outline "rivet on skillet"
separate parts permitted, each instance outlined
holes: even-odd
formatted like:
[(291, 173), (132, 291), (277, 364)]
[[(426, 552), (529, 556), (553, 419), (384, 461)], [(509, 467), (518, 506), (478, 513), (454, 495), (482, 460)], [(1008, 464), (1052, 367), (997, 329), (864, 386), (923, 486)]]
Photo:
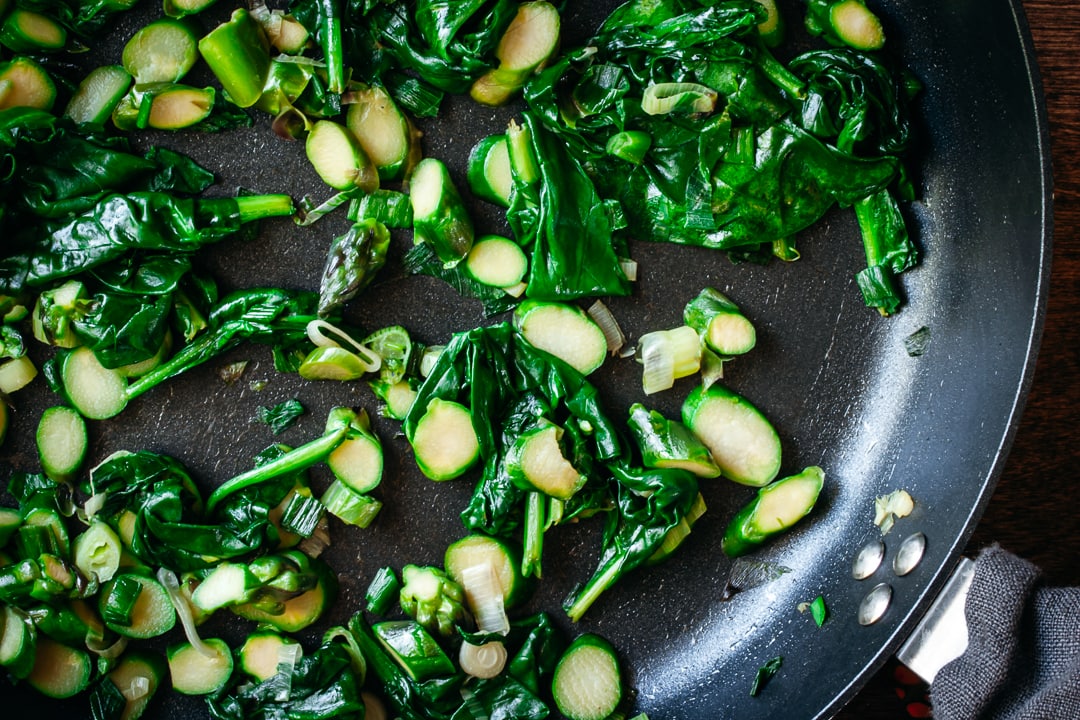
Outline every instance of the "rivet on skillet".
[(923, 533), (917, 532), (906, 538), (901, 544), (893, 561), (893, 570), (897, 576), (903, 576), (909, 573), (917, 567), (924, 555), (926, 547), (926, 538)]
[(891, 586), (885, 583), (880, 583), (870, 590), (859, 605), (857, 617), (860, 624), (866, 626), (871, 625), (881, 619), (887, 610), (891, 602), (892, 592)]
[(853, 562), (852, 571), (853, 577), (858, 580), (866, 579), (875, 573), (880, 566), (884, 557), (885, 551), (884, 543), (876, 539), (872, 539), (859, 550)]

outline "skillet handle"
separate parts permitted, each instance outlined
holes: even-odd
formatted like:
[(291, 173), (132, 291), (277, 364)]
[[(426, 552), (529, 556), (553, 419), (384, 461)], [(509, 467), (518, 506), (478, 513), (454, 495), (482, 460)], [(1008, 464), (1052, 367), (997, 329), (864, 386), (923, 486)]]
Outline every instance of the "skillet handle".
[(967, 558), (961, 558), (952, 575), (928, 611), (896, 655), (897, 659), (914, 672), (927, 683), (931, 683), (941, 668), (964, 653), (968, 644), (968, 634), (964, 611), (967, 595), (974, 576), (975, 563)]

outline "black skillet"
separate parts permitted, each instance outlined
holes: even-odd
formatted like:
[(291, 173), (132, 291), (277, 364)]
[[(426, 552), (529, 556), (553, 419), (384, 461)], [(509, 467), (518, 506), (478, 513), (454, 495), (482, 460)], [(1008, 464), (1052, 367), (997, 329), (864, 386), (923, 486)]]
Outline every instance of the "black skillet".
[[(853, 277), (861, 263), (861, 248), (852, 214), (838, 211), (798, 239), (803, 258), (794, 264), (734, 265), (722, 254), (691, 248), (634, 244), (641, 275), (633, 297), (609, 302), (630, 337), (679, 324), (682, 304), (708, 284), (730, 295), (759, 326), (759, 347), (730, 365), (724, 380), (759, 406), (775, 423), (784, 441), (784, 471), (819, 463), (827, 472), (826, 490), (813, 516), (756, 556), (793, 570), (771, 584), (720, 600), (730, 565), (718, 549), (725, 522), (753, 491), (721, 481), (703, 483), (708, 510), (679, 554), (660, 567), (636, 573), (605, 594), (575, 628), (559, 613), (560, 600), (590, 573), (598, 549), (599, 526), (587, 522), (548, 534), (544, 580), (531, 607), (551, 609), (568, 632), (596, 631), (619, 648), (637, 709), (654, 719), (826, 718), (838, 710), (899, 645), (944, 581), (992, 494), (1028, 388), (1041, 329), (1050, 257), (1050, 169), (1041, 90), (1022, 13), (1016, 0), (884, 0), (873, 4), (885, 21), (890, 51), (900, 55), (926, 86), (918, 106), (920, 143), (915, 166), (920, 199), (908, 213), (922, 254), (921, 266), (903, 276), (908, 305), (891, 319), (863, 307)], [(119, 449), (148, 449), (175, 455), (208, 487), (248, 467), (251, 456), (274, 440), (265, 426), (250, 422), (257, 408), (298, 396), (309, 413), (279, 439), (296, 445), (319, 434), (328, 408), (339, 403), (375, 409), (375, 400), (364, 384), (308, 383), (275, 373), (264, 348), (247, 347), (139, 398), (118, 419), (92, 424), (93, 462)], [(439, 563), (446, 544), (465, 533), (457, 517), (469, 494), (469, 482), (435, 484), (419, 476), (394, 423), (376, 417), (376, 427), (389, 450), (382, 515), (365, 531), (335, 526), (327, 558), (342, 580), (341, 598), (328, 617), (304, 636), (310, 641), (357, 609), (372, 572), (384, 564)], [(155, 136), (139, 140), (183, 149), (220, 174), (222, 193), (237, 186), (323, 198), (327, 193), (303, 159), (302, 147), (273, 138), (264, 118), (253, 129), (208, 136)], [(400, 275), (399, 260), (410, 239), (401, 235), (380, 281), (348, 309), (349, 320), (370, 328), (401, 322), (426, 344), (445, 341), (451, 332), (494, 320), (435, 280)], [(260, 239), (227, 243), (210, 253), (209, 268), (231, 286), (279, 285), (315, 289), (329, 238), (344, 229), (343, 220), (332, 217), (307, 230), (285, 221), (265, 223)], [(445, 159), (462, 187), (464, 158), (477, 138), (502, 129), (515, 108), (489, 110), (463, 101), (448, 103), (439, 120), (423, 123), (425, 153)], [(899, 488), (910, 491), (917, 508), (888, 535), (886, 565), (867, 581), (853, 580), (850, 567), (855, 549), (880, 532), (872, 523), (874, 497)], [(30, 436), (40, 409), (54, 401), (39, 385), (21, 395), (0, 471), (36, 468)], [(612, 360), (595, 377), (614, 416), (641, 398), (639, 368), (630, 360)], [(564, 18), (564, 48), (583, 41), (615, 3), (570, 2)], [(85, 700), (48, 702), (21, 690), (5, 690), (4, 700), (38, 717), (89, 717)], [(912, 574), (898, 579), (887, 568), (901, 538), (920, 530), (929, 539), (925, 560)], [(856, 623), (856, 605), (878, 581), (893, 585), (893, 603), (881, 621), (867, 628)], [(203, 701), (165, 693), (150, 709), (154, 718), (205, 717)], [(782, 669), (757, 698), (748, 693), (757, 668), (774, 657), (783, 657)], [(106, 55), (158, 10), (154, 1), (123, 21)], [(648, 402), (674, 417), (691, 383), (685, 381)], [(797, 606), (821, 594), (831, 617), (820, 630)], [(241, 381), (226, 386), (216, 373), (225, 361), (251, 360)], [(483, 230), (504, 231), (499, 212), (477, 201), (474, 214)], [(246, 628), (215, 617), (204, 631), (238, 642)], [(923, 326), (931, 332), (925, 355), (911, 357), (903, 340)], [(784, 5), (790, 25), (798, 25), (802, 8)]]

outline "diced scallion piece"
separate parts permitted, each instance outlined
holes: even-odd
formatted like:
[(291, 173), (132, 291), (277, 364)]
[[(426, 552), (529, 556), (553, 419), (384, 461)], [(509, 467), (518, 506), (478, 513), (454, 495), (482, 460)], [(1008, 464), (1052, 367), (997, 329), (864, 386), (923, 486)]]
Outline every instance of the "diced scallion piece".
[(714, 384), (707, 389), (700, 386), (691, 391), (682, 407), (682, 422), (695, 433), (709, 449), (723, 476), (741, 484), (759, 487), (766, 485), (774, 479), (780, 468), (781, 450), (779, 435), (763, 414), (746, 399), (719, 384)]
[(875, 498), (875, 510), (874, 522), (881, 530), (882, 535), (887, 534), (892, 528), (897, 518), (907, 517), (914, 509), (914, 500), (906, 490), (898, 489), (888, 494)]
[(410, 679), (415, 682), (420, 682), (440, 676), (452, 674), (455, 669), (453, 663), (435, 640), (419, 623), (410, 620), (379, 622), (372, 626), (372, 630), (379, 643), (396, 662)]
[(447, 268), (456, 265), (467, 256), (474, 243), (474, 226), (444, 163), (436, 158), (424, 158), (417, 165), (410, 181), (410, 196), (413, 213), (414, 243), (427, 242)]
[(531, 584), (521, 572), (521, 551), (506, 541), (482, 534), (473, 534), (452, 543), (444, 553), (444, 569), (458, 584), (466, 585), (464, 575), (468, 568), (489, 565), (493, 568), (502, 593), (505, 607), (512, 608), (525, 600), (529, 593)]
[(820, 467), (810, 466), (800, 473), (776, 481), (760, 489), (754, 499), (737, 513), (728, 525), (722, 543), (723, 552), (730, 557), (736, 557), (747, 553), (773, 536), (786, 530), (810, 512), (817, 500), (824, 483), (824, 473)]
[(320, 500), (328, 512), (347, 524), (363, 528), (368, 527), (381, 509), (382, 503), (372, 496), (355, 492), (338, 479), (328, 486)]
[(614, 713), (622, 700), (623, 691), (619, 662), (613, 647), (605, 639), (593, 634), (585, 634), (578, 637), (565, 652), (556, 667), (552, 683), (552, 694), (561, 713), (569, 720), (603, 720)]
[(495, 51), (498, 67), (484, 74), (472, 86), (470, 94), (475, 101), (487, 105), (500, 105), (506, 102), (523, 87), (529, 76), (544, 65), (558, 47), (561, 22), (556, 6), (542, 0), (521, 3), (515, 16), (507, 27)]
[(392, 569), (388, 566), (381, 568), (375, 573), (365, 593), (366, 610), (375, 615), (386, 615), (397, 601), (401, 587), (401, 583)]
[(630, 130), (616, 133), (609, 138), (605, 147), (607, 153), (636, 165), (640, 165), (651, 146), (652, 138), (647, 132)]
[(164, 634), (175, 625), (176, 613), (169, 596), (164, 587), (154, 579), (131, 573), (117, 575), (105, 588), (98, 600), (102, 616), (108, 626), (117, 633), (128, 637), (144, 639)]
[(310, 352), (301, 363), (298, 369), (298, 374), (302, 377), (309, 380), (327, 380), (348, 381), (360, 378), (367, 372), (367, 366), (359, 356), (355, 353), (340, 347), (317, 347)]
[(120, 539), (108, 524), (95, 518), (86, 530), (76, 536), (73, 545), (75, 565), (86, 578), (96, 577), (99, 582), (107, 582), (113, 578), (120, 566), (122, 547)]
[(816, 625), (821, 628), (828, 616), (828, 610), (823, 596), (819, 595), (809, 604), (809, 610)]
[(507, 659), (507, 653), (504, 643), (497, 641), (490, 641), (479, 645), (468, 642), (463, 642), (459, 652), (459, 664), (463, 672), (473, 677), (484, 679), (494, 678), (500, 674), (505, 667)]
[(359, 188), (367, 193), (379, 188), (378, 171), (353, 134), (343, 125), (331, 120), (322, 119), (315, 122), (308, 135), (305, 147), (307, 156), (313, 167), (325, 183), (331, 187), (340, 190)]
[(694, 83), (656, 83), (647, 87), (642, 98), (641, 107), (646, 114), (655, 115), (678, 113), (696, 114), (712, 112), (715, 108), (718, 96), (716, 91), (706, 86)]
[(128, 649), (102, 682), (111, 683), (124, 698), (125, 704), (117, 720), (138, 720), (162, 683), (167, 671), (167, 664), (161, 656), (151, 652)]
[(293, 493), (282, 515), (281, 522), (283, 529), (290, 533), (303, 537), (310, 537), (315, 531), (320, 521), (324, 516), (326, 509), (319, 501), (310, 495), (297, 492)]
[(531, 300), (526, 300), (515, 309), (513, 320), (514, 326), (532, 345), (553, 355), (568, 363), (584, 375), (590, 374), (602, 365), (607, 354), (608, 344), (603, 331), (585, 312), (575, 305)]
[(388, 228), (404, 228), (412, 226), (412, 209), (408, 194), (392, 190), (380, 189), (351, 201), (348, 211), (348, 217), (351, 221), (356, 222), (371, 219), (378, 221)]
[(750, 689), (750, 695), (754, 697), (758, 696), (768, 682), (779, 670), (782, 665), (782, 657), (778, 656), (769, 660), (758, 669)]
[(589, 307), (586, 312), (600, 328), (605, 338), (609, 353), (614, 356), (620, 353), (626, 342), (626, 337), (610, 309), (600, 300), (596, 300)]
[(676, 379), (694, 374), (700, 369), (701, 357), (701, 341), (696, 331), (685, 325), (669, 330), (653, 331), (641, 336), (638, 342), (637, 359), (643, 366), (643, 390), (647, 395), (669, 389), (673, 386)]

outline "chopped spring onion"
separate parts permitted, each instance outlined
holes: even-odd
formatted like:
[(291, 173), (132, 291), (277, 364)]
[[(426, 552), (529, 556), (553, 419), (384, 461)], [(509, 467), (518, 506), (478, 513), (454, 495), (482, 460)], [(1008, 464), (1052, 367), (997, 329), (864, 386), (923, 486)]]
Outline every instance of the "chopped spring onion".
[(359, 188), (339, 191), (317, 206), (307, 196), (299, 202), (299, 211), (294, 220), (298, 226), (309, 226), (342, 205), (350, 202), (361, 195)]
[(287, 702), (292, 694), (292, 682), (296, 665), (303, 656), (302, 646), (298, 643), (282, 643), (277, 649), (277, 668), (276, 677), (278, 682), (273, 699), (278, 702)]
[(117, 688), (128, 702), (133, 702), (146, 696), (151, 690), (149, 677), (141, 675), (136, 675), (126, 686)]
[(128, 638), (121, 636), (116, 636), (107, 640), (101, 636), (89, 636), (86, 640), (87, 649), (105, 661), (113, 661), (119, 658), (127, 648), (128, 642)]
[(647, 87), (643, 96), (641, 104), (642, 110), (649, 115), (669, 114), (673, 112), (708, 113), (715, 109), (718, 93), (710, 88), (696, 83), (657, 83)]
[(650, 332), (639, 338), (637, 358), (643, 366), (643, 389), (646, 394), (650, 394), (671, 388), (675, 380), (695, 373), (700, 369), (701, 357), (701, 341), (695, 330), (687, 326), (681, 326), (675, 329)]
[(588, 315), (593, 319), (600, 328), (607, 342), (609, 352), (613, 355), (617, 355), (626, 343), (626, 338), (617, 321), (607, 306), (601, 300), (596, 300), (587, 310)]
[(782, 657), (778, 656), (768, 661), (761, 667), (758, 670), (750, 690), (750, 696), (757, 697), (765, 685), (779, 670), (782, 664)]
[(198, 634), (190, 606), (187, 600), (181, 593), (177, 576), (169, 569), (162, 567), (156, 572), (157, 579), (166, 590), (180, 620), (186, 637), (191, 646), (202, 655), (208, 658), (219, 658), (219, 652), (205, 643)]
[(281, 522), (283, 529), (306, 538), (311, 537), (315, 532), (326, 511), (325, 506), (317, 499), (309, 495), (296, 493), (291, 498), (283, 514)]
[(719, 355), (707, 347), (702, 347), (701, 374), (702, 385), (707, 389), (716, 382), (723, 379), (724, 373), (724, 363), (729, 358)]
[(349, 656), (350, 664), (356, 675), (358, 684), (363, 686), (367, 673), (367, 661), (354, 635), (344, 627), (338, 626), (327, 631), (322, 638), (324, 643), (336, 640), (342, 640), (346, 651)]
[(367, 372), (377, 372), (381, 366), (381, 358), (366, 346), (356, 341), (345, 332), (325, 320), (317, 319), (308, 323), (306, 330), (309, 339), (318, 347), (337, 347), (351, 350), (358, 356)]
[(94, 517), (104, 506), (107, 497), (107, 493), (96, 493), (88, 498), (84, 503), (80, 519), (84, 519), (88, 521)]
[(636, 165), (640, 165), (643, 161), (646, 154), (651, 146), (652, 138), (647, 132), (630, 130), (617, 133), (608, 140), (605, 147), (607, 153)]
[(467, 642), (462, 643), (459, 654), (459, 663), (462, 671), (471, 676), (482, 679), (488, 679), (493, 678), (500, 674), (505, 666), (507, 658), (507, 650), (501, 641), (491, 641), (478, 645)]
[(897, 519), (905, 517), (914, 510), (914, 500), (906, 490), (900, 489), (886, 495), (877, 497), (875, 501), (875, 513), (874, 524), (880, 527), (882, 535), (888, 534)]
[(628, 258), (624, 259), (619, 259), (619, 265), (628, 281), (633, 282), (637, 282), (638, 266), (638, 262)]
[(432, 345), (424, 348), (419, 362), (419, 372), (422, 377), (427, 377), (431, 371), (445, 347), (442, 345)]
[(314, 531), (309, 537), (304, 538), (298, 545), (298, 549), (311, 558), (318, 558), (326, 548), (330, 546), (329, 523), (325, 515), (319, 521)]
[(523, 281), (507, 287), (501, 288), (505, 293), (516, 298), (522, 296), (527, 289), (528, 283)]
[(478, 699), (473, 691), (467, 687), (461, 687), (460, 694), (464, 703), (463, 707), (467, 710), (468, 716), (476, 720), (490, 720), (490, 717), (484, 705)]
[(510, 626), (505, 610), (504, 593), (495, 568), (490, 562), (465, 567), (461, 577), (461, 583), (479, 630), (484, 633), (495, 633), (505, 635), (509, 632)]
[(348, 524), (363, 528), (367, 527), (374, 520), (382, 506), (381, 502), (369, 495), (357, 493), (339, 480), (335, 480), (328, 487), (320, 499), (328, 512)]

